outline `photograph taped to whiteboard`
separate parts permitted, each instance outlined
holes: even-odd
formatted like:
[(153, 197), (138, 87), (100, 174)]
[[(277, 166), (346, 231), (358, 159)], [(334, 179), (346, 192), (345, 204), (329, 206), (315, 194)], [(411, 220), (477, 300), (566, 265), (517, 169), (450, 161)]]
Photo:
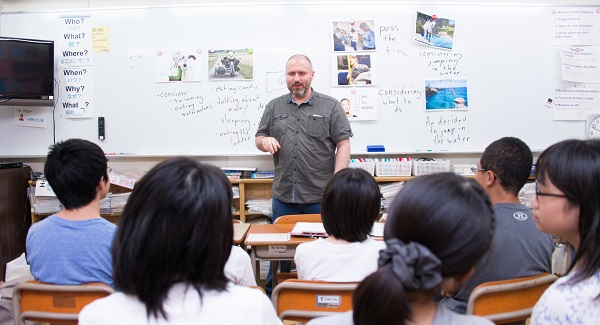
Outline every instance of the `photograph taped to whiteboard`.
[(226, 81), (253, 80), (253, 72), (254, 68), (253, 63), (253, 48), (235, 49), (210, 49), (208, 55), (208, 77), (209, 81)]
[(442, 80), (425, 80), (425, 86), (426, 102), (425, 109), (426, 111), (435, 110), (468, 110), (467, 79), (444, 79)]
[(194, 50), (190, 49), (172, 49), (168, 50), (157, 50), (156, 55), (156, 82), (197, 82), (201, 81), (201, 70), (200, 57), (202, 50), (198, 49)]
[(374, 20), (350, 20), (346, 21), (336, 21), (332, 22), (332, 37), (333, 51), (338, 52), (374, 51), (376, 49), (375, 24)]
[(416, 30), (415, 37), (415, 41), (433, 47), (443, 49), (452, 49), (453, 45), (455, 26), (455, 20), (453, 19), (441, 18), (434, 14), (432, 15), (428, 15), (417, 11), (416, 15), (415, 30)]
[(346, 54), (342, 55), (334, 55), (332, 58), (332, 67), (335, 69), (332, 71), (333, 83), (334, 85), (343, 86), (355, 86), (360, 87), (365, 86), (376, 85), (376, 75), (377, 66), (375, 54)]

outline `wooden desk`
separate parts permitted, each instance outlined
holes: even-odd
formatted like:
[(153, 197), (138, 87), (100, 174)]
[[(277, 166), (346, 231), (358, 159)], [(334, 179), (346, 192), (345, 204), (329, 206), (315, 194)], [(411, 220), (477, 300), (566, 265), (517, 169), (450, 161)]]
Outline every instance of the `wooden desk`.
[[(245, 240), (245, 245), (251, 246), (251, 259), (255, 277), (258, 284), (260, 277), (260, 269), (259, 262), (262, 260), (274, 261), (289, 260), (293, 260), (297, 246), (302, 243), (316, 240), (315, 238), (294, 236), (290, 236), (290, 241), (259, 241), (249, 239), (252, 234), (266, 234), (289, 233), (295, 225), (293, 224), (252, 224)], [(273, 273), (273, 288), (275, 287), (277, 279), (277, 275)]]
[(233, 226), (233, 244), (235, 245), (239, 245), (243, 243), (249, 230), (250, 226), (250, 224), (242, 223), (234, 223)]

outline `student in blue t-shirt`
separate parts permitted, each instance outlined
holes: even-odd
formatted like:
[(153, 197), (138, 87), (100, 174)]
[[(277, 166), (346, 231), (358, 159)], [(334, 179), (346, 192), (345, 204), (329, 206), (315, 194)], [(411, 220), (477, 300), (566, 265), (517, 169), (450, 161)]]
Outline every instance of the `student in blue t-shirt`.
[(112, 273), (111, 245), (116, 230), (116, 226), (100, 216), (100, 200), (107, 196), (110, 185), (107, 159), (99, 146), (89, 141), (80, 139), (70, 139), (51, 146), (45, 163), (44, 174), (49, 184), (64, 208), (60, 211), (31, 226), (26, 239), (26, 253), (33, 277), (40, 282), (72, 285), (93, 282), (101, 282), (113, 286)]

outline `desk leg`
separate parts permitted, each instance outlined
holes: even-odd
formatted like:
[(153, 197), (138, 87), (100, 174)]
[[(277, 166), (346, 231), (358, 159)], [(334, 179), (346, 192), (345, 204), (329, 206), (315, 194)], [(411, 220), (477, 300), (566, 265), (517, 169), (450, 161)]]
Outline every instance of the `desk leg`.
[(251, 249), (251, 262), (253, 269), (256, 282), (257, 285), (260, 285), (260, 261), (256, 259), (256, 246), (252, 246)]
[(274, 260), (272, 264), (273, 265), (272, 274), (272, 289), (274, 290), (278, 282), (278, 277), (280, 265), (280, 261), (278, 260)]

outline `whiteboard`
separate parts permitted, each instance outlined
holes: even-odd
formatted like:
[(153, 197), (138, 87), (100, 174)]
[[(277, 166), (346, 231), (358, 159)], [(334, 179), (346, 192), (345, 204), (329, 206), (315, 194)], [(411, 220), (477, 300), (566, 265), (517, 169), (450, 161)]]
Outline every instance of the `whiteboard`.
[[(109, 27), (109, 53), (94, 53), (93, 103), (94, 118), (68, 119), (60, 113), (61, 98), (57, 99), (53, 122), (46, 129), (14, 126), (14, 109), (0, 106), (0, 156), (43, 156), (54, 141), (75, 137), (88, 139), (97, 143), (107, 152), (149, 156), (191, 155), (204, 156), (259, 155), (254, 143), (254, 136), (265, 106), (270, 100), (287, 92), (283, 70), (287, 59), (294, 53), (304, 53), (311, 58), (315, 72), (314, 90), (327, 94), (338, 87), (332, 77), (334, 55), (340, 53), (332, 51), (332, 21), (374, 20), (377, 43), (377, 83), (367, 87), (375, 89), (377, 116), (375, 120), (350, 122), (355, 136), (351, 140), (353, 154), (365, 153), (367, 145), (384, 145), (387, 153), (412, 153), (425, 151), (461, 153), (480, 152), (491, 142), (503, 136), (515, 136), (525, 140), (534, 151), (542, 150), (553, 143), (566, 138), (584, 138), (584, 122), (552, 121), (552, 110), (545, 105), (561, 78), (558, 48), (553, 45), (553, 20), (550, 6), (488, 5), (426, 5), (379, 3), (354, 4), (244, 4), (84, 10), (59, 12), (28, 12), (3, 14), (0, 23), (3, 36), (48, 39), (58, 38), (58, 20), (65, 16), (89, 16), (95, 26)], [(209, 81), (208, 63), (201, 67), (203, 76), (199, 82), (156, 82), (156, 56), (158, 49), (199, 48), (200, 63), (207, 62), (209, 49), (253, 48), (253, 80)], [(469, 110), (465, 111), (425, 111), (424, 81), (437, 79), (467, 79)], [(414, 41), (416, 11), (456, 20), (453, 50), (434, 49)], [(196, 112), (185, 116), (177, 107), (177, 100), (195, 104)], [(98, 140), (97, 116), (105, 116), (106, 140)], [(52, 119), (52, 109), (48, 108), (48, 116)]]

